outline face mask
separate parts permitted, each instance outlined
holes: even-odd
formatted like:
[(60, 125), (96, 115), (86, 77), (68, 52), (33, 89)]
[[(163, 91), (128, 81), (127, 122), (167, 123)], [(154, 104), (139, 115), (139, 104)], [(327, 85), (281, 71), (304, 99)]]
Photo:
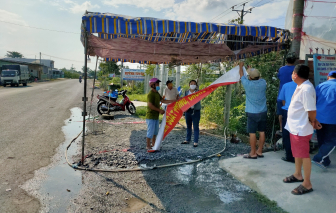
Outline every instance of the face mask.
[(190, 89), (195, 90), (196, 89), (196, 85), (190, 85)]
[(156, 90), (159, 91), (160, 90), (160, 86), (156, 86)]

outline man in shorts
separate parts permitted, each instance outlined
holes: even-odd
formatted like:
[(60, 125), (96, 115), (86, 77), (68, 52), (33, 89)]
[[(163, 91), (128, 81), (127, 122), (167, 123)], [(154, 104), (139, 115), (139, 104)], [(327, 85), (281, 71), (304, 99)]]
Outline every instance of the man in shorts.
[[(147, 136), (146, 140), (147, 144), (147, 149), (151, 149), (155, 144), (156, 137), (158, 133), (159, 129), (159, 114), (164, 114), (165, 112), (164, 110), (160, 109), (160, 102), (165, 103), (171, 103), (175, 101), (164, 100), (158, 92), (160, 89), (159, 83), (161, 82), (158, 78), (153, 78), (149, 81), (149, 85), (151, 89), (147, 96), (147, 111), (146, 115), (147, 131)], [(152, 144), (151, 142), (152, 139)]]
[[(298, 64), (295, 68), (292, 74), (293, 81), (298, 85), (295, 90), (290, 104), (288, 110), (288, 116), (285, 128), (290, 132), (290, 137), (292, 153), (295, 160), (295, 173), (282, 181), (286, 183), (302, 182), (303, 183), (293, 190), (292, 189), (292, 194), (296, 195), (300, 195), (312, 192), (312, 184), (310, 180), (311, 170), (311, 162), (309, 152), (309, 142), (313, 134), (314, 128), (318, 128), (316, 118), (316, 95), (314, 87), (308, 79), (309, 77), (309, 67), (301, 64)], [(304, 179), (302, 173), (302, 165), (304, 172)]]
[[(240, 62), (239, 66), (240, 68), (240, 73), (241, 81), (246, 93), (246, 107), (245, 111), (247, 114), (247, 130), (249, 134), (251, 150), (249, 154), (242, 156), (247, 159), (252, 159), (263, 158), (263, 147), (265, 140), (265, 133), (267, 121), (266, 91), (266, 81), (260, 78), (260, 73), (257, 69), (251, 68), (247, 69), (248, 74), (248, 78), (244, 75), (243, 70), (244, 62)], [(256, 134), (257, 131), (259, 131), (259, 146), (257, 151), (256, 146), (257, 141)]]

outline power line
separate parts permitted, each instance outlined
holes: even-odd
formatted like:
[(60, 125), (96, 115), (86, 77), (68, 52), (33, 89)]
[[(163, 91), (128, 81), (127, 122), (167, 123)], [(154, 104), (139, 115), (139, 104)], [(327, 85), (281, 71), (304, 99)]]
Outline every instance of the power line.
[(42, 55), (47, 56), (54, 58), (61, 59), (59, 60), (64, 60), (73, 62), (84, 63), (83, 61), (79, 61), (70, 59), (67, 59), (59, 57), (49, 55), (42, 53)]
[(5, 21), (0, 21), (1, 22), (14, 25), (26, 27), (34, 29), (44, 30), (47, 31), (58, 32), (62, 33), (75, 34), (79, 34), (81, 33), (71, 32), (63, 31), (48, 29), (36, 27), (26, 25), (14, 23)]
[[(218, 15), (209, 20), (209, 22), (213, 20), (214, 20), (214, 21), (219, 19), (223, 17), (228, 14), (228, 13), (222, 16), (221, 15), (228, 11), (234, 7), (240, 5), (238, 4), (247, 3), (255, 0), (245, 0), (247, 1), (243, 1), (237, 4), (230, 7), (226, 10)], [(220, 15), (222, 17), (219, 17)], [(218, 17), (220, 18), (217, 18)]]

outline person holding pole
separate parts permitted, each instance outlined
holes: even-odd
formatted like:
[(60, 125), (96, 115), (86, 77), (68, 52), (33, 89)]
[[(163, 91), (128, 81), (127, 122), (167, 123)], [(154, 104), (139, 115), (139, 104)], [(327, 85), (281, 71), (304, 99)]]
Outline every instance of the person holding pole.
[[(245, 154), (242, 158), (249, 159), (255, 159), (264, 157), (263, 152), (263, 146), (265, 142), (265, 134), (267, 122), (267, 116), (266, 93), (266, 81), (260, 78), (260, 73), (257, 69), (251, 68), (247, 69), (248, 79), (244, 74), (243, 70), (244, 62), (239, 62), (239, 70), (241, 81), (246, 93), (246, 107), (245, 111), (247, 115), (247, 130), (249, 134), (251, 150), (249, 154)], [(256, 148), (257, 141), (256, 132), (259, 131), (259, 138), (258, 151)]]
[(149, 81), (149, 85), (151, 89), (147, 96), (147, 111), (146, 115), (147, 131), (147, 136), (146, 140), (147, 144), (147, 148), (148, 150), (155, 145), (156, 136), (157, 136), (159, 129), (159, 114), (164, 114), (165, 112), (164, 110), (160, 109), (160, 102), (165, 103), (171, 103), (175, 101), (176, 100), (164, 100), (159, 93), (160, 88), (159, 83), (161, 82), (158, 78), (153, 78)]

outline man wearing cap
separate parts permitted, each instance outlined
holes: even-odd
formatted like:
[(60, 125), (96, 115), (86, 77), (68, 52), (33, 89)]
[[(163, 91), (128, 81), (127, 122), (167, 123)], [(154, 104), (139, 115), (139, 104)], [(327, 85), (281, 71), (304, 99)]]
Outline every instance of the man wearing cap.
[[(240, 62), (239, 66), (240, 70), (239, 69), (242, 84), (244, 87), (246, 94), (246, 107), (245, 111), (247, 114), (247, 130), (249, 134), (251, 150), (249, 154), (244, 155), (243, 157), (249, 159), (255, 159), (264, 157), (262, 153), (265, 140), (265, 134), (267, 119), (266, 93), (266, 81), (260, 78), (260, 72), (256, 69), (250, 68), (247, 70), (249, 77), (244, 76), (243, 67), (245, 62)], [(259, 146), (257, 151), (256, 146), (257, 141), (256, 134), (257, 131), (259, 131), (260, 138), (259, 139)]]
[(326, 169), (326, 166), (329, 166), (331, 162), (329, 156), (336, 147), (336, 71), (331, 71), (328, 75), (328, 79), (326, 82), (319, 84), (316, 88), (316, 97), (317, 101), (316, 105), (317, 111), (316, 119), (321, 123), (322, 127), (320, 130), (317, 130), (317, 135), (319, 147), (319, 151), (313, 158), (312, 163), (322, 168)]
[[(175, 101), (168, 100), (164, 100), (158, 92), (160, 89), (159, 83), (161, 82), (158, 78), (153, 78), (149, 81), (149, 85), (151, 89), (147, 96), (147, 111), (146, 115), (147, 131), (147, 139), (146, 137), (147, 145), (147, 149), (151, 149), (151, 147), (155, 145), (156, 136), (157, 136), (159, 129), (159, 114), (164, 114), (165, 112), (164, 110), (160, 109), (160, 102), (165, 103), (171, 103)], [(152, 144), (151, 142), (152, 139)]]
[(167, 89), (166, 87), (163, 94), (163, 99), (168, 100), (177, 100), (179, 99), (179, 95), (178, 90), (174, 87), (173, 86), (173, 80), (168, 80), (166, 83)]

